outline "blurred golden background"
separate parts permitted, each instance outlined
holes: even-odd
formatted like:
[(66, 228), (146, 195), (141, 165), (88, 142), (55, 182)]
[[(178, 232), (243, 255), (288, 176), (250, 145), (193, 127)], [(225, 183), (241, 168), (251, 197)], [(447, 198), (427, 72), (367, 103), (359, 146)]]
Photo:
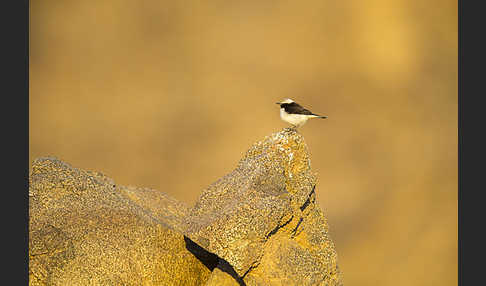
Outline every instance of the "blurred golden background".
[(458, 60), (457, 1), (380, 0), (314, 1), (77, 1), (33, 0), (31, 4), (30, 51), (30, 161), (42, 156), (54, 156), (78, 168), (99, 171), (111, 177), (119, 184), (158, 189), (190, 205), (194, 203), (202, 189), (233, 169), (251, 144), (287, 126), (279, 117), (279, 107), (274, 103), (288, 96), (317, 113), (329, 116), (327, 120), (311, 120), (300, 129), (311, 152), (312, 166), (318, 176), (317, 198), (327, 216), (346, 285), (457, 285), (457, 118)]

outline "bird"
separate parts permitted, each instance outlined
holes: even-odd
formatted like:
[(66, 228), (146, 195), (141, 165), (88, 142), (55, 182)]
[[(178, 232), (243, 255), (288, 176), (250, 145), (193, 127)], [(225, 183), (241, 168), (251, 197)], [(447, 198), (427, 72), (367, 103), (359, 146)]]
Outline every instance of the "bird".
[(296, 129), (306, 123), (308, 119), (313, 118), (320, 118), (324, 119), (328, 116), (323, 116), (313, 113), (307, 109), (303, 107), (291, 99), (288, 98), (280, 102), (275, 103), (280, 105), (280, 116), (283, 121), (288, 123), (292, 125), (292, 129)]

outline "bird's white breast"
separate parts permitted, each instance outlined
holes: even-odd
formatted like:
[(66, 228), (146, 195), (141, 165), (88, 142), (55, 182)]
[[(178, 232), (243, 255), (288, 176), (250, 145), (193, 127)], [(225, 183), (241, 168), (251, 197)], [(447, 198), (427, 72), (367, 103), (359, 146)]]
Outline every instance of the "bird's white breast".
[(306, 115), (296, 114), (289, 114), (285, 112), (284, 108), (280, 108), (280, 116), (282, 120), (286, 122), (295, 126), (300, 126), (304, 124), (309, 118), (311, 116)]

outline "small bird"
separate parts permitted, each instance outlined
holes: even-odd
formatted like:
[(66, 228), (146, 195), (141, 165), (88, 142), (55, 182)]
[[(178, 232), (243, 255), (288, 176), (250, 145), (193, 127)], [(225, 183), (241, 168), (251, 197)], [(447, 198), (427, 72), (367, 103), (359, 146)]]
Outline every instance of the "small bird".
[(315, 114), (298, 104), (291, 99), (286, 99), (281, 102), (277, 102), (276, 104), (280, 105), (280, 116), (282, 120), (292, 125), (292, 128), (295, 129), (301, 126), (306, 123), (309, 118), (327, 118), (327, 116), (323, 116)]

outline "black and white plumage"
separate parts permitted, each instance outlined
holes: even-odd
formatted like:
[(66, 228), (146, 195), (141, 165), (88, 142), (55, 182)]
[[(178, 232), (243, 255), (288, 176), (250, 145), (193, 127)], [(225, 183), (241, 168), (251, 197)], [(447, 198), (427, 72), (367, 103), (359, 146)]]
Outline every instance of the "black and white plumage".
[(281, 102), (277, 102), (280, 106), (280, 116), (282, 120), (292, 125), (293, 129), (299, 127), (306, 123), (308, 119), (313, 118), (327, 118), (327, 116), (322, 116), (311, 112), (295, 102), (291, 99), (286, 99)]

